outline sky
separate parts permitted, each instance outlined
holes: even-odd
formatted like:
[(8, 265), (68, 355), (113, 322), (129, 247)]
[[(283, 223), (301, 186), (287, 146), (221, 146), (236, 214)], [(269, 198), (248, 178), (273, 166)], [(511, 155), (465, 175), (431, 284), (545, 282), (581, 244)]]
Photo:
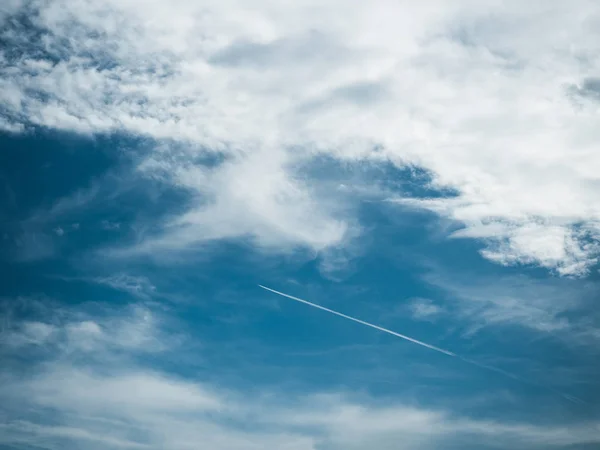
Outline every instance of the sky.
[(0, 449), (29, 450), (187, 449), (376, 450), (497, 449), (592, 450), (600, 447), (600, 126), (600, 6), (596, 0), (546, 1), (270, 0), (3, 0), (0, 13)]

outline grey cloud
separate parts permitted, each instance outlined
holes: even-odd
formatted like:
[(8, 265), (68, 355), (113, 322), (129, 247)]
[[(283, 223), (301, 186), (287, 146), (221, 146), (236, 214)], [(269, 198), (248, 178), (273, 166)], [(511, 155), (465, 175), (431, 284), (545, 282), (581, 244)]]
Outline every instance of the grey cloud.
[(600, 78), (593, 77), (589, 77), (584, 79), (580, 85), (573, 88), (574, 90), (579, 96), (588, 98), (596, 101), (600, 101)]
[(335, 60), (347, 55), (350, 51), (336, 43), (328, 36), (320, 32), (314, 31), (301, 36), (285, 38), (266, 43), (247, 41), (238, 41), (212, 55), (208, 60), (213, 64), (228, 67), (240, 67), (273, 68), (281, 65), (296, 66), (305, 64), (309, 62), (313, 64), (319, 61), (331, 63), (331, 59)]

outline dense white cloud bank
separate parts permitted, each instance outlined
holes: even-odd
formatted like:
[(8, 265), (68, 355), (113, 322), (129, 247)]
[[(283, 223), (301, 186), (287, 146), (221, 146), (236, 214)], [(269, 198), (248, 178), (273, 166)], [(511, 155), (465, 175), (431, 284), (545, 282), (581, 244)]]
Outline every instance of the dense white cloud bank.
[[(410, 1), (314, 1), (285, 2), (99, 0), (9, 1), (0, 6), (0, 19), (13, 24), (3, 29), (0, 77), (1, 129), (17, 133), (31, 124), (85, 133), (123, 131), (165, 141), (139, 169), (202, 195), (187, 213), (170, 221), (163, 233), (144, 242), (137, 250), (178, 249), (212, 239), (248, 236), (264, 247), (288, 248), (300, 245), (316, 250), (342, 246), (361, 231), (350, 210), (339, 206), (340, 193), (316, 194), (318, 181), (298, 169), (319, 154), (343, 161), (367, 161), (417, 165), (431, 172), (434, 186), (453, 189), (455, 198), (408, 201), (466, 225), (456, 236), (484, 239), (489, 245), (483, 255), (502, 264), (532, 263), (568, 274), (584, 274), (596, 260), (600, 218), (599, 185), (600, 164), (598, 114), (600, 95), (600, 8), (596, 1), (432, 1), (421, 4)], [(198, 154), (222, 155), (226, 162), (209, 166), (196, 164)]]

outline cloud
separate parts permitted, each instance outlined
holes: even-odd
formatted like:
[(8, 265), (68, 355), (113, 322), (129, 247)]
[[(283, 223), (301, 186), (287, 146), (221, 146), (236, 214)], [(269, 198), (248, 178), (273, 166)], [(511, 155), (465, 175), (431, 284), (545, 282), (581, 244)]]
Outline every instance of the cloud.
[(105, 277), (98, 277), (87, 280), (100, 284), (108, 286), (114, 289), (126, 292), (136, 297), (144, 299), (149, 299), (156, 294), (156, 287), (152, 284), (148, 278), (140, 276), (135, 276), (123, 273), (122, 273)]
[[(0, 79), (3, 129), (39, 126), (88, 134), (118, 132), (147, 136), (163, 143), (150, 157), (143, 170), (169, 174), (163, 179), (186, 188), (198, 197), (188, 211), (168, 222), (165, 228), (138, 247), (143, 252), (186, 248), (208, 240), (249, 237), (266, 249), (305, 247), (315, 251), (345, 243), (354, 230), (352, 210), (336, 208), (339, 195), (321, 196), (312, 189), (320, 180), (296, 169), (321, 154), (342, 161), (390, 162), (400, 167), (415, 165), (431, 172), (433, 188), (455, 192), (455, 197), (412, 201), (419, 208), (428, 208), (465, 226), (461, 236), (482, 239), (489, 247), (481, 254), (503, 264), (537, 264), (565, 275), (584, 275), (596, 261), (600, 214), (597, 191), (599, 170), (597, 112), (594, 90), (599, 67), (598, 5), (588, 0), (535, 2), (429, 2), (425, 5), (384, 0), (369, 3), (336, 1), (284, 3), (265, 0), (251, 6), (237, 0), (198, 3), (188, 0), (141, 2), (134, 0), (19, 2), (12, 0), (0, 16), (6, 22)], [(198, 161), (207, 155), (226, 158), (223, 164), (208, 165)], [(578, 86), (581, 100), (575, 100), (572, 86)]]
[(524, 276), (506, 276), (499, 278), (483, 276), (471, 276), (467, 278), (441, 271), (434, 270), (422, 278), (426, 283), (441, 290), (448, 300), (449, 315), (466, 320), (468, 333), (474, 333), (485, 327), (515, 326), (538, 333), (550, 334), (556, 337), (579, 344), (597, 344), (598, 325), (590, 318), (588, 313), (595, 288), (593, 284), (583, 284), (561, 279), (538, 280)]
[(429, 299), (417, 298), (411, 300), (408, 306), (411, 311), (413, 318), (417, 320), (432, 320), (444, 313), (444, 310)]
[(594, 101), (600, 100), (600, 78), (594, 77), (590, 77), (588, 78), (584, 78), (580, 86), (574, 86), (574, 92), (584, 98), (588, 98)]
[[(2, 305), (2, 315), (7, 322), (2, 332), (3, 350), (10, 352), (31, 350), (35, 347), (42, 347), (52, 354), (77, 355), (83, 353), (95, 354), (99, 357), (124, 351), (143, 353), (154, 353), (162, 351), (169, 345), (176, 341), (176, 336), (170, 336), (161, 333), (165, 328), (165, 324), (159, 325), (162, 316), (145, 305), (135, 305), (123, 310), (117, 317), (104, 307), (93, 307), (89, 305), (76, 310), (66, 310), (60, 307), (58, 311), (53, 311), (54, 306), (35, 301), (35, 313), (31, 312), (33, 306), (26, 304), (16, 315), (12, 306)], [(30, 318), (26, 320), (18, 318), (23, 315), (23, 311), (29, 311)]]
[(273, 152), (257, 151), (232, 161), (226, 161), (214, 168), (199, 166), (183, 167), (162, 161), (147, 160), (140, 170), (151, 171), (157, 166), (166, 172), (174, 183), (192, 192), (201, 193), (187, 212), (174, 218), (165, 225), (166, 232), (158, 237), (151, 237), (135, 248), (135, 252), (178, 251), (217, 239), (230, 239), (240, 237), (251, 237), (260, 248), (276, 248), (303, 245), (318, 251), (343, 240), (350, 225), (329, 215), (335, 207), (325, 208), (326, 199), (318, 202), (307, 183), (293, 177), (286, 165), (293, 164), (289, 157)]
[(3, 337), (4, 345), (10, 348), (17, 348), (32, 345), (42, 345), (50, 339), (57, 332), (56, 327), (51, 324), (32, 321), (34, 322), (24, 322), (22, 323), (18, 332), (12, 332), (8, 333), (3, 329)]
[[(519, 448), (541, 448), (598, 443), (598, 423), (536, 425), (513, 422), (502, 422), (458, 416), (442, 409), (405, 404), (397, 399), (378, 400), (369, 396), (338, 392), (311, 391), (300, 394), (283, 391), (277, 387), (248, 390), (204, 380), (197, 376), (187, 378), (168, 371), (149, 367), (138, 357), (148, 346), (131, 346), (121, 330), (139, 321), (126, 311), (114, 307), (102, 321), (74, 320), (80, 313), (67, 315), (70, 319), (53, 325), (50, 333), (36, 331), (31, 333), (49, 342), (63, 335), (61, 346), (46, 346), (41, 358), (32, 358), (25, 375), (13, 370), (10, 357), (0, 370), (0, 396), (10, 419), (0, 424), (0, 444), (20, 448), (37, 447), (49, 449), (93, 448), (99, 450), (113, 448), (160, 448), (181, 449), (196, 448), (199, 442), (214, 450), (277, 448), (299, 450), (336, 449), (396, 448), (400, 439), (406, 449), (439, 448), (442, 442), (447, 445), (476, 442), (477, 448), (494, 448), (494, 442)], [(92, 346), (81, 345), (82, 336), (94, 336), (105, 335)], [(161, 335), (164, 322), (156, 321), (148, 331), (148, 335)], [(168, 353), (182, 349), (177, 341), (166, 341)], [(28, 323), (14, 323), (14, 330), (33, 330)], [(10, 356), (24, 349), (3, 347)]]
[(121, 226), (121, 224), (117, 222), (112, 222), (105, 220), (103, 220), (102, 223), (102, 227), (104, 230), (111, 231), (119, 230)]
[(19, 133), (25, 131), (25, 128), (23, 124), (15, 123), (8, 120), (2, 117), (0, 117), (0, 131), (11, 133)]

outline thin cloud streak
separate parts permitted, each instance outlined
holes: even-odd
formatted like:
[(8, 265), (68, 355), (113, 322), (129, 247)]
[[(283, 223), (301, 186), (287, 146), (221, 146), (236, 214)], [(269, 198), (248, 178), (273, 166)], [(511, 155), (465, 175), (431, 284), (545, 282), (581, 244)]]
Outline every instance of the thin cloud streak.
[(584, 403), (582, 400), (570, 395), (561, 392), (535, 382), (520, 377), (504, 370), (480, 363), (452, 352), (410, 337), (376, 325), (347, 315), (294, 296), (281, 292), (259, 284), (261, 288), (276, 294), (327, 312), (352, 321), (375, 329), (392, 335), (416, 344), (461, 360), (471, 365), (497, 373), (526, 384), (537, 387), (543, 388), (568, 400), (575, 403)]

